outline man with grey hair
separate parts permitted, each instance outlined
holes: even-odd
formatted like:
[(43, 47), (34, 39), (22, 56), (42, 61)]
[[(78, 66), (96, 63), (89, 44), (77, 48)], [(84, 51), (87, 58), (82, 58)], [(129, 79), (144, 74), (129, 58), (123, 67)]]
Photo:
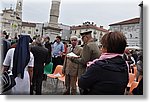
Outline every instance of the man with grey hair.
[[(79, 68), (79, 64), (77, 64), (68, 59), (68, 56), (66, 56), (64, 61), (63, 68), (63, 73), (65, 76), (65, 82), (66, 90), (64, 94), (68, 95), (70, 94), (70, 90), (71, 90), (71, 94), (74, 95), (76, 94), (76, 85), (78, 74), (80, 74)], [(71, 53), (71, 52), (77, 55), (78, 56), (80, 56), (82, 49), (79, 45), (78, 47), (78, 38), (75, 36), (71, 36), (70, 40), (71, 42), (71, 46), (68, 48), (68, 52), (66, 53)]]
[(31, 49), (32, 54), (33, 52), (34, 58), (34, 62), (33, 77), (32, 81), (33, 85), (32, 83), (30, 94), (33, 94), (33, 89), (35, 86), (36, 95), (41, 95), (42, 86), (42, 82), (44, 70), (44, 64), (48, 64), (49, 63), (48, 60), (48, 49), (44, 48), (42, 44), (42, 39), (43, 38), (40, 37), (36, 38), (35, 42), (35, 46), (32, 46)]
[[(79, 64), (83, 65), (82, 66), (82, 70), (84, 70), (83, 74), (86, 70), (86, 68), (89, 61), (93, 61), (95, 59), (100, 57), (100, 50), (98, 46), (94, 41), (94, 38), (93, 40), (91, 33), (92, 35), (92, 31), (88, 31), (80, 33), (81, 37), (82, 35), (82, 40), (84, 44), (82, 53), (80, 58), (73, 58), (75, 57), (68, 58), (73, 62)], [(80, 89), (80, 94), (84, 94), (86, 91)]]

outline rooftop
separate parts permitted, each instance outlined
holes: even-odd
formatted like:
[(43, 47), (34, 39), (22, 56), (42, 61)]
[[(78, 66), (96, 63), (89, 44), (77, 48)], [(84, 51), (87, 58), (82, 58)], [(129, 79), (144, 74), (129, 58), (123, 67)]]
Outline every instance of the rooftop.
[(36, 24), (35, 23), (27, 22), (22, 22), (22, 26), (32, 27), (36, 27)]
[(84, 25), (73, 26), (72, 25), (71, 30), (75, 30), (84, 29), (91, 29), (89, 28), (98, 30), (100, 31), (107, 32), (109, 31), (105, 29), (104, 30), (103, 26), (97, 27), (95, 23), (94, 25), (93, 21), (91, 25), (90, 22), (86, 22), (84, 23), (82, 24)]
[(108, 26), (119, 25), (132, 24), (139, 23), (140, 19), (141, 18), (135, 18), (127, 20), (126, 20), (119, 22), (111, 24)]

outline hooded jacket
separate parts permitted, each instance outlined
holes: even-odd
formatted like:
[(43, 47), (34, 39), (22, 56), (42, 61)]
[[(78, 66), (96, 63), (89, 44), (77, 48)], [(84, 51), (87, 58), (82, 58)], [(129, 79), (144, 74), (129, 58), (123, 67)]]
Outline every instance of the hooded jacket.
[(128, 79), (128, 69), (127, 65), (125, 61), (122, 57), (123, 56), (117, 56), (109, 59), (101, 60), (94, 61), (96, 62), (92, 64), (87, 68), (87, 69), (86, 73), (82, 75), (79, 79), (78, 84), (80, 88), (88, 90), (89, 91), (85, 94), (98, 95), (123, 95), (126, 87), (127, 87)]

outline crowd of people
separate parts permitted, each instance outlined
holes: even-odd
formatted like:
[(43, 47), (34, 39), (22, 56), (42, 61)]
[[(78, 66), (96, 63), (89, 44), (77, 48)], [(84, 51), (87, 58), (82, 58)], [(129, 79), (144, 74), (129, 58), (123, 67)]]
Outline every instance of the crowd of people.
[[(1, 43), (2, 51), (2, 71), (11, 71), (11, 74), (15, 77), (16, 85), (11, 89), (1, 94), (8, 95), (8, 94), (15, 95), (25, 94), (28, 95), (34, 95), (32, 94), (41, 95), (42, 93), (42, 84), (43, 78), (45, 81), (47, 77), (44, 73), (44, 66), (52, 62), (53, 64), (52, 73), (54, 72), (57, 65), (63, 65), (62, 73), (64, 74), (65, 78), (65, 90), (64, 95), (77, 95), (77, 84), (78, 82), (79, 91), (81, 95), (124, 95), (129, 79), (129, 73), (132, 69), (133, 66), (136, 66), (138, 72), (136, 78), (138, 81), (138, 77), (143, 74), (143, 57), (142, 52), (135, 50), (130, 50), (126, 49), (127, 44), (125, 36), (120, 32), (110, 32), (104, 35), (101, 40), (101, 47), (99, 47), (92, 37), (92, 31), (85, 31), (87, 32), (80, 33), (83, 41), (83, 46), (79, 45), (79, 41), (77, 36), (71, 36), (70, 41), (70, 47), (66, 42), (62, 42), (61, 36), (56, 36), (55, 42), (50, 42), (50, 36), (42, 37), (38, 36), (35, 38), (31, 39), (30, 35), (26, 34), (22, 34), (15, 38), (10, 41), (8, 39), (7, 33), (3, 32), (1, 35), (2, 45)], [(138, 86), (135, 93), (134, 90), (133, 94), (138, 93), (143, 94), (142, 90), (143, 87)], [(67, 56), (68, 53), (73, 53), (79, 57)], [(141, 82), (143, 86), (143, 82)]]

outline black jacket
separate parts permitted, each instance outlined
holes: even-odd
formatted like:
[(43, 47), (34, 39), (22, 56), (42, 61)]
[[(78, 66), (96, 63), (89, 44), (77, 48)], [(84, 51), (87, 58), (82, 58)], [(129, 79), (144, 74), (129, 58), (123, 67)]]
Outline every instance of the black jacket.
[(105, 60), (99, 60), (97, 61), (88, 68), (85, 74), (82, 75), (79, 79), (78, 83), (79, 87), (83, 89), (87, 89), (89, 90), (87, 94), (100, 95), (123, 95), (128, 82), (128, 70), (127, 65), (125, 61), (121, 56), (118, 56), (113, 58)]
[(49, 63), (48, 60), (48, 50), (45, 48), (41, 46), (33, 46), (35, 47), (31, 47), (31, 52), (33, 53), (34, 59), (34, 66), (33, 73), (42, 77), (42, 76), (44, 72), (44, 64), (48, 64)]

